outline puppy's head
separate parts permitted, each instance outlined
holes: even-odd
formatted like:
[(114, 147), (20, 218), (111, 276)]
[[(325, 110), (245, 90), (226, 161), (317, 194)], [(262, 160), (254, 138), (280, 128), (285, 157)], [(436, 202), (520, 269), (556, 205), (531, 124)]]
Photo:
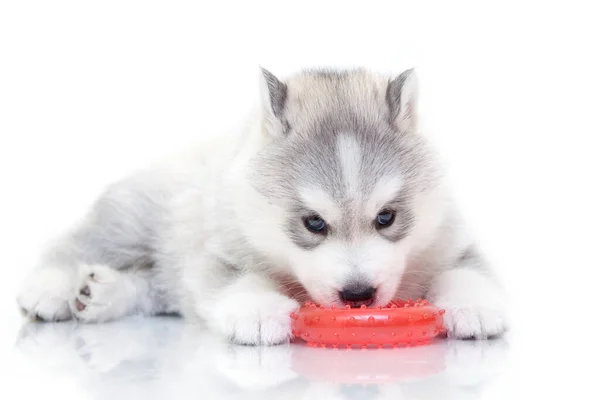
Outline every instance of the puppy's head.
[(254, 217), (263, 224), (264, 240), (258, 246), (261, 250), (273, 254), (304, 287), (315, 301), (324, 304), (383, 305), (393, 298), (399, 286), (409, 255), (426, 235), (439, 204), (434, 194), (438, 179), (433, 156), (416, 128), (415, 101), (416, 94), (414, 74), (411, 69), (392, 79), (359, 70), (336, 72), (319, 71), (302, 73), (283, 82), (263, 69), (263, 133), (269, 140), (251, 164), (251, 183), (267, 201), (268, 206), (257, 208)]

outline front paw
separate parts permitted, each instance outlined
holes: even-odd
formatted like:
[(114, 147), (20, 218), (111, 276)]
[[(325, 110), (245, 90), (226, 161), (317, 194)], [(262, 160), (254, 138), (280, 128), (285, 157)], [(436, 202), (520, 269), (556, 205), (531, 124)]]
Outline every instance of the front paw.
[(507, 330), (508, 326), (507, 316), (505, 310), (506, 300), (505, 295), (499, 284), (480, 270), (471, 268), (456, 268), (442, 273), (433, 280), (428, 297), (431, 303), (446, 310), (444, 317), (444, 324), (449, 338), (462, 339), (485, 339), (501, 335)]
[(504, 310), (496, 307), (482, 305), (436, 304), (440, 307), (445, 309), (444, 320), (444, 324), (449, 338), (460, 339), (485, 339), (500, 336), (508, 329), (507, 319)]
[(273, 345), (287, 342), (292, 338), (290, 314), (299, 307), (297, 302), (276, 292), (267, 292), (258, 294), (252, 293), (229, 295), (220, 299), (211, 311), (212, 316), (211, 321), (217, 330), (229, 337), (232, 342), (240, 344), (255, 345)]

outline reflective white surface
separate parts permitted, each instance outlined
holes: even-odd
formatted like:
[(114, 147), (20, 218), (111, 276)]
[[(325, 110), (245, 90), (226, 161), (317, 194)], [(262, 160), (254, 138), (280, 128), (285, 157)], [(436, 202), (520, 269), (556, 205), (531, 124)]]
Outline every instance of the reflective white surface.
[(503, 368), (510, 347), (505, 339), (484, 342), (436, 340), (432, 345), (411, 348), (372, 350), (345, 350), (310, 348), (300, 343), (271, 347), (238, 346), (227, 343), (201, 327), (188, 324), (178, 318), (162, 317), (145, 319), (135, 318), (102, 325), (84, 325), (73, 323), (26, 323), (19, 332), (16, 344), (16, 356), (28, 366), (35, 366), (36, 376), (59, 377), (63, 387), (73, 391), (73, 398), (109, 399), (222, 399), (389, 399), (478, 399)]

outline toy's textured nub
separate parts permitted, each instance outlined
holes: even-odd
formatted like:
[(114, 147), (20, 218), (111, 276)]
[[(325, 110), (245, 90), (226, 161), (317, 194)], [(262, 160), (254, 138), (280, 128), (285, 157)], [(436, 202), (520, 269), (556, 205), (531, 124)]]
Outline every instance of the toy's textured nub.
[(429, 340), (443, 332), (443, 318), (444, 310), (439, 309), (424, 300), (394, 300), (385, 307), (369, 308), (363, 305), (359, 308), (352, 308), (348, 306), (341, 308), (320, 306), (312, 302), (308, 302), (296, 312), (291, 314), (293, 334), (307, 342), (309, 346), (355, 347), (387, 347), (420, 345), (429, 343)]

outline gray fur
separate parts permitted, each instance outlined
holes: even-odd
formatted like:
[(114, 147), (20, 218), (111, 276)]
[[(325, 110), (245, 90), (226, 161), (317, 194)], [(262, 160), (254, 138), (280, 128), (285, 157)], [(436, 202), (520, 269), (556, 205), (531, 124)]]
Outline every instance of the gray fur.
[(282, 118), (285, 105), (287, 97), (287, 88), (286, 84), (280, 81), (272, 73), (265, 69), (261, 68), (262, 73), (267, 84), (268, 92), (269, 92), (270, 106), (274, 115), (279, 118)]
[(167, 205), (174, 194), (161, 185), (155, 185), (155, 180), (145, 172), (109, 186), (95, 203), (81, 225), (50, 248), (45, 257), (45, 262), (54, 265), (63, 265), (75, 269), (82, 263), (92, 265), (97, 264), (108, 265), (132, 276), (141, 276), (149, 283), (146, 299), (141, 299), (139, 304), (146, 303), (148, 311), (154, 313), (170, 313), (176, 311), (173, 296), (157, 274), (157, 265), (163, 258), (161, 232), (165, 229)]
[(414, 72), (413, 69), (409, 69), (401, 74), (389, 83), (388, 88), (386, 92), (386, 99), (390, 108), (391, 112), (391, 120), (395, 120), (400, 114), (400, 113), (406, 111), (402, 109), (403, 103), (403, 88), (405, 83), (410, 77)]

